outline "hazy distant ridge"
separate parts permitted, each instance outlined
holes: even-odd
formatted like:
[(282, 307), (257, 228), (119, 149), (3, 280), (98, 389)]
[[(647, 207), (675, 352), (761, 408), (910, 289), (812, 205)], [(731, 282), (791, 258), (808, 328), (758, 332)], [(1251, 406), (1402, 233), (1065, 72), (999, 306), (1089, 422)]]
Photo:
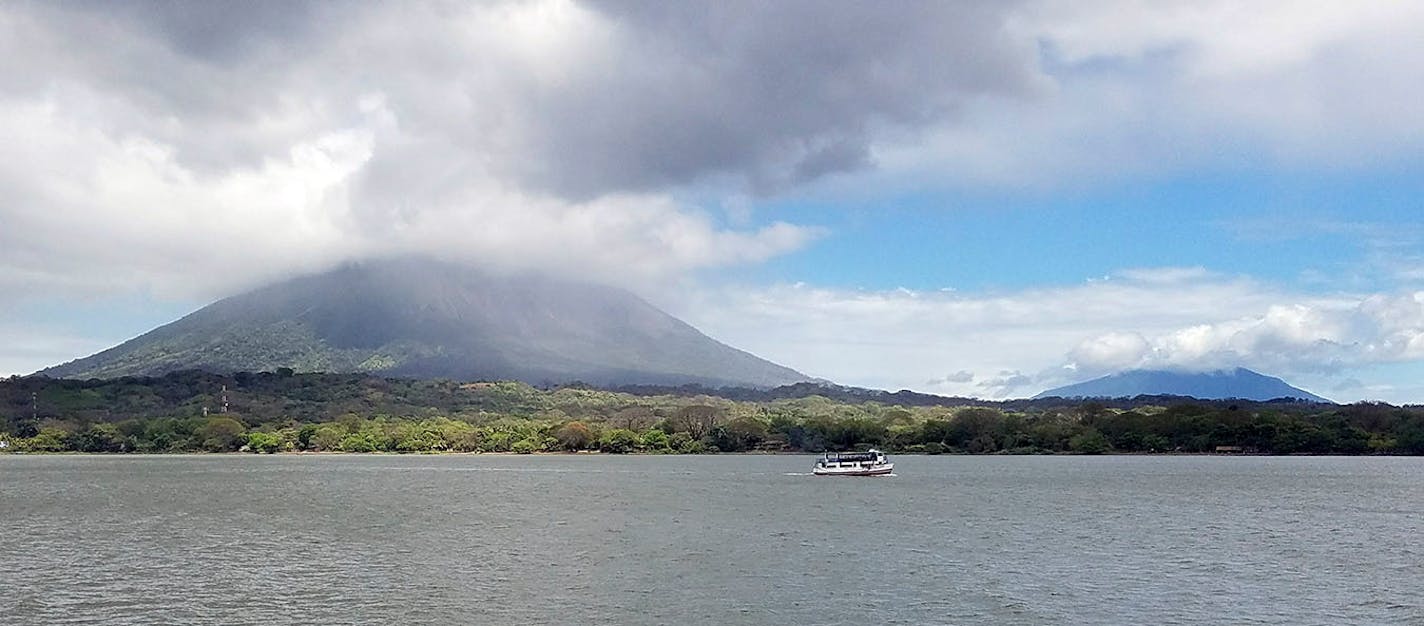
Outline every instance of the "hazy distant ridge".
[(1207, 372), (1180, 372), (1160, 370), (1134, 370), (1113, 374), (1084, 382), (1051, 389), (1038, 394), (1035, 398), (1059, 397), (1068, 398), (1104, 398), (1133, 397), (1141, 395), (1166, 395), (1185, 396), (1202, 399), (1239, 399), (1263, 401), (1281, 398), (1297, 398), (1315, 402), (1332, 402), (1327, 399), (1292, 386), (1279, 378), (1268, 376), (1243, 368)]

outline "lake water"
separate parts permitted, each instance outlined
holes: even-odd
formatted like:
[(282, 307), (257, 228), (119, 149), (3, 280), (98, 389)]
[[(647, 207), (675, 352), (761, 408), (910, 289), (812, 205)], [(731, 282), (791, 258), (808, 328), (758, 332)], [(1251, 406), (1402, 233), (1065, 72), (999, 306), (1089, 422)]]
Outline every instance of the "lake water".
[(0, 456), (0, 624), (431, 624), (532, 623), (715, 624), (1421, 623), (1424, 611), (1424, 458), (1118, 457), (895, 457), (897, 476), (881, 478), (809, 477), (811, 457), (799, 456), (220, 456)]

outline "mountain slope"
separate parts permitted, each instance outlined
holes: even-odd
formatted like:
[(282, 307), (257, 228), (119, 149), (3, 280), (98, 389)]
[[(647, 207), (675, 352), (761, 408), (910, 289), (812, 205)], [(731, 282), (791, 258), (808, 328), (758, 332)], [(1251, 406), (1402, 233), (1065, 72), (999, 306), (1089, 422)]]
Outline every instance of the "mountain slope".
[(1201, 373), (1178, 372), (1161, 370), (1135, 370), (1113, 374), (1092, 380), (1048, 390), (1038, 394), (1035, 398), (1057, 397), (1074, 398), (1101, 397), (1105, 398), (1130, 397), (1141, 395), (1171, 395), (1188, 396), (1201, 399), (1240, 399), (1262, 401), (1280, 398), (1296, 398), (1317, 402), (1331, 402), (1326, 399), (1289, 385), (1281, 379), (1260, 374), (1244, 368)]
[(535, 276), (497, 276), (433, 261), (407, 259), (348, 266), (325, 274), (295, 279), (217, 302), (178, 320), (98, 354), (37, 372), (50, 377), (77, 378), (152, 375), (184, 369), (218, 371), (271, 371), (285, 366), (299, 371), (378, 372), (384, 375), (464, 380), (513, 379), (535, 383), (581, 381), (597, 384), (685, 384), (771, 386), (809, 380), (805, 375), (719, 343), (624, 290)]

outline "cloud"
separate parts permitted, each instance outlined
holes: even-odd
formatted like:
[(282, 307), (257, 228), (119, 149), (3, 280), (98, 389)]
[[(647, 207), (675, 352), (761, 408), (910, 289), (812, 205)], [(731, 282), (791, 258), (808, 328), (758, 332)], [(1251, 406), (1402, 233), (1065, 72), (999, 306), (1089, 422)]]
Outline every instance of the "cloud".
[(615, 66), (597, 68), (596, 79), (564, 83), (538, 103), (550, 105), (538, 116), (548, 135), (536, 136), (536, 156), (553, 171), (534, 173), (545, 182), (573, 192), (615, 184), (638, 187), (681, 183), (721, 171), (744, 177), (759, 186), (777, 186), (864, 167), (870, 163), (869, 143), (887, 127), (916, 129), (951, 119), (967, 102), (988, 96), (1024, 96), (1040, 87), (1033, 42), (1007, 36), (1007, 18), (1018, 3), (964, 3), (910, 2), (889, 10), (876, 5), (795, 0), (775, 3), (597, 3), (595, 11), (616, 25), (611, 36), (620, 38)]
[(880, 135), (952, 121), (968, 100), (1021, 97), (1037, 88), (1035, 48), (1004, 33), (1012, 3), (913, 3), (894, 11), (858, 4), (590, 3), (543, 0), (473, 4), (430, 2), (336, 6), (328, 3), (207, 4), (71, 2), (10, 4), (0, 9), (0, 164), (1, 271), (8, 281), (90, 292), (121, 285), (200, 299), (355, 257), (405, 252), (431, 252), (493, 265), (522, 265), (630, 280), (676, 276), (693, 269), (757, 262), (801, 248), (820, 233), (788, 223), (724, 225), (676, 198), (680, 187), (711, 180), (727, 195), (769, 190), (873, 165), (872, 144)]
[(952, 383), (967, 383), (972, 382), (976, 379), (974, 373), (967, 370), (962, 370), (942, 377), (929, 380), (925, 384), (932, 387)]
[(978, 382), (975, 386), (991, 397), (1005, 397), (1013, 394), (1026, 387), (1035, 384), (1037, 378), (1015, 370), (1001, 370), (997, 375)]
[[(1136, 354), (1148, 339), (1198, 324), (1248, 318), (1284, 301), (1318, 305), (1336, 301), (1332, 298), (1303, 296), (1246, 278), (1168, 268), (1154, 271), (1141, 270), (1076, 285), (993, 293), (897, 289), (881, 291), (832, 289), (805, 285), (690, 287), (675, 295), (662, 295), (656, 303), (717, 338), (813, 375), (843, 383), (890, 389), (906, 388), (939, 393), (996, 397), (1039, 391), (1028, 384), (1046, 387), (1081, 379), (1085, 372), (1063, 369), (1075, 348), (1104, 362)], [(1166, 275), (1199, 276), (1170, 283), (1155, 279)]]
[(1087, 340), (1076, 346), (1068, 355), (1071, 365), (1076, 369), (1085, 367), (1099, 369), (1128, 369), (1146, 361), (1152, 351), (1152, 347), (1148, 340), (1138, 332), (1110, 332)]
[[(710, 3), (577, 3), (564, 0), (466, 5), (432, 2), (338, 7), (323, 3), (259, 3), (255, 6), (80, 3), (8, 6), (4, 16), (12, 42), (6, 83), (25, 83), (31, 95), (67, 82), (91, 89), (102, 102), (103, 121), (175, 146), (180, 160), (225, 166), (224, 160), (259, 159), (292, 144), (316, 127), (342, 124), (367, 94), (379, 94), (400, 125), (405, 146), (446, 149), (422, 161), (481, 168), (522, 188), (583, 200), (602, 194), (659, 190), (721, 173), (772, 186), (867, 166), (871, 139), (888, 127), (918, 128), (950, 119), (965, 102), (987, 96), (1020, 96), (1034, 91), (1039, 79), (1033, 42), (1008, 37), (1004, 28), (1015, 3), (909, 3), (892, 12), (866, 5), (796, 1), (767, 5)], [(451, 163), (451, 147), (468, 156)], [(70, 46), (77, 37), (99, 45)]]
[[(1404, 365), (1424, 358), (1424, 292), (1312, 295), (1249, 279), (1183, 268), (1129, 270), (1077, 285), (996, 293), (891, 290), (869, 291), (818, 288), (802, 284), (755, 288), (693, 288), (661, 304), (715, 337), (813, 375), (852, 385), (995, 398), (1026, 396), (1056, 386), (1130, 368), (1201, 370), (1246, 366), (1314, 388), (1333, 389), (1370, 367)], [(1339, 387), (1343, 390), (1397, 401), (1410, 399), (1403, 387)]]
[(1068, 353), (1072, 365), (1082, 371), (1098, 373), (1131, 368), (1180, 368), (1201, 370), (1245, 366), (1281, 373), (1317, 372), (1334, 373), (1363, 365), (1424, 360), (1424, 292), (1373, 295), (1355, 301), (1273, 304), (1260, 314), (1184, 327), (1148, 338), (1134, 334), (1109, 333), (1086, 340)]
[(1413, 104), (1424, 98), (1424, 45), (1416, 34), (1424, 21), (1424, 4), (1386, 1), (1303, 6), (1290, 0), (1242, 3), (1219, 0), (1186, 2), (1044, 1), (1024, 4), (1010, 19), (1010, 34), (1040, 42), (1045, 80), (1051, 87), (1043, 97), (981, 103), (964, 110), (965, 123), (937, 126), (916, 142), (879, 143), (874, 151), (888, 181), (945, 187), (1074, 188), (1177, 175), (1183, 172), (1282, 169), (1314, 171), (1347, 171), (1412, 162), (1424, 145), (1424, 121)]
[(1113, 274), (1120, 278), (1142, 283), (1150, 283), (1167, 285), (1174, 284), (1179, 284), (1213, 278), (1213, 274), (1205, 268), (1198, 266), (1191, 267), (1132, 268), (1118, 271)]
[(349, 6), (304, 2), (247, 5), (75, 2), (9, 4), (0, 11), (0, 138), (10, 147), (0, 159), (1, 269), (12, 283), (27, 277), (84, 290), (130, 284), (199, 299), (357, 256), (431, 250), (484, 263), (587, 269), (604, 276), (675, 277), (691, 270), (757, 262), (808, 245), (820, 232), (793, 224), (758, 224), (740, 209), (729, 227), (683, 199), (688, 186), (704, 186), (710, 202), (811, 184), (842, 185), (875, 195), (889, 185), (1021, 184), (1072, 185), (1186, 167), (1242, 150), (1281, 158), (1370, 159), (1417, 153), (1424, 131), (1412, 104), (1424, 97), (1418, 9), (1404, 3), (1300, 10), (1292, 4), (1193, 3), (914, 2), (890, 10), (852, 3), (580, 3), (564, 0), (466, 5), (435, 2)]

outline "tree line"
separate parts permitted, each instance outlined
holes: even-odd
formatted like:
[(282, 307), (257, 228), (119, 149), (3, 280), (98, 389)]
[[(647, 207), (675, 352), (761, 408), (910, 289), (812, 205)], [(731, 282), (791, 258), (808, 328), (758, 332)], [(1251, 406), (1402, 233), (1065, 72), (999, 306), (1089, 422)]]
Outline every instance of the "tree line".
[(542, 389), (515, 382), (418, 381), (345, 375), (275, 373), (224, 375), (182, 371), (165, 377), (86, 381), (16, 378), (0, 381), (0, 452), (176, 453), (181, 452), (507, 452), (516, 453), (593, 451), (611, 453), (809, 452), (877, 447), (893, 453), (1040, 454), (1253, 452), (1267, 454), (1424, 454), (1424, 409), (1375, 403), (1345, 405), (1197, 401), (1155, 398), (1132, 401), (906, 405), (856, 398), (829, 399), (808, 386), (802, 395), (748, 400), (709, 395), (708, 390), (658, 391), (652, 396), (573, 385)]

